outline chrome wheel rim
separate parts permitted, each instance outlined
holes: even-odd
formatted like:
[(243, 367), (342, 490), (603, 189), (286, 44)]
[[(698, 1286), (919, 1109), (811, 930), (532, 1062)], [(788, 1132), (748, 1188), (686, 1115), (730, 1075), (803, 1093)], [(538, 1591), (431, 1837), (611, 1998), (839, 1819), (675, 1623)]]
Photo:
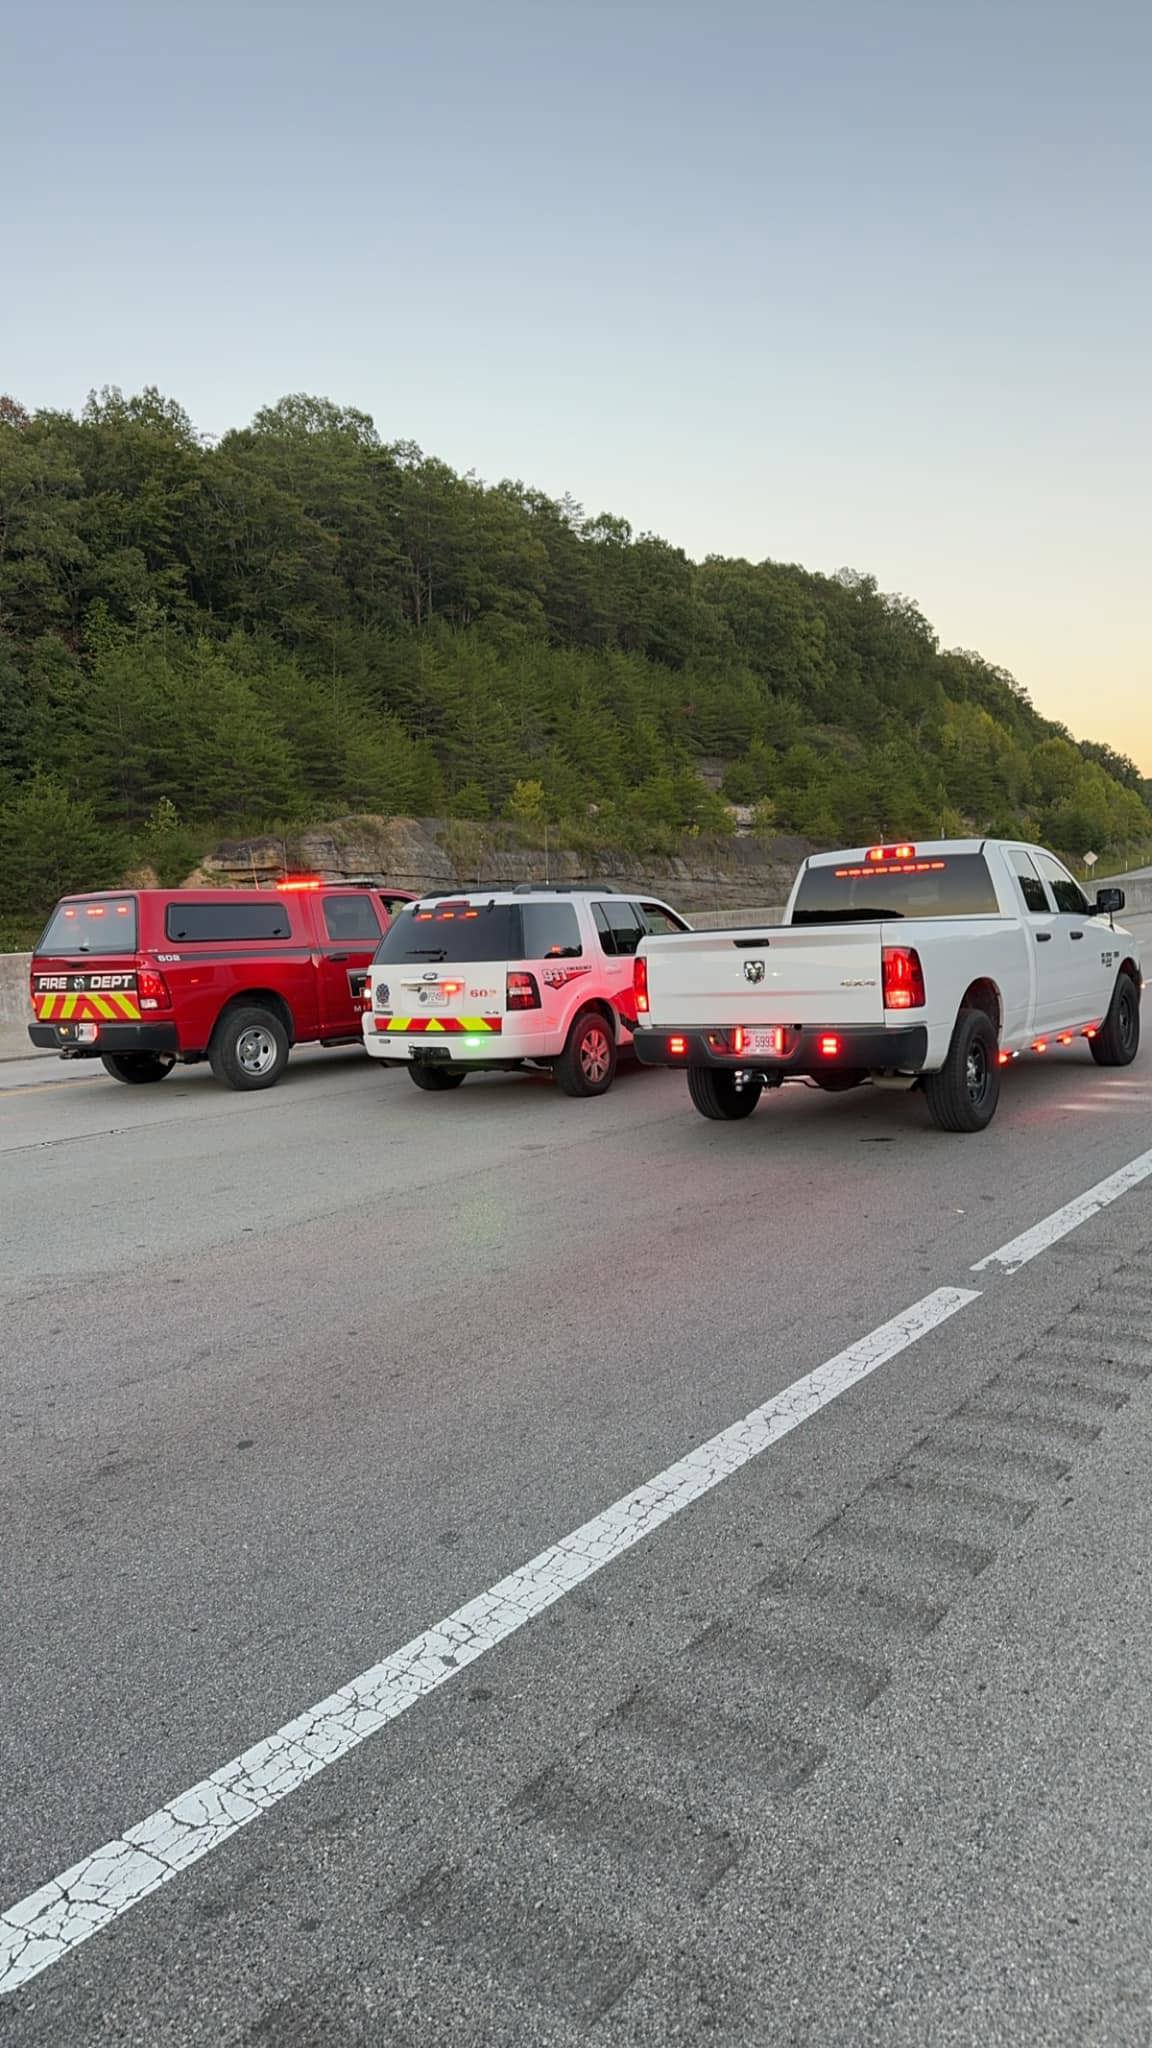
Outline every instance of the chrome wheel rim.
[(238, 1064), (245, 1073), (254, 1076), (262, 1076), (271, 1070), (276, 1062), (278, 1050), (276, 1040), (264, 1026), (249, 1026), (239, 1037), (236, 1050)]
[(581, 1070), (585, 1080), (591, 1084), (600, 1084), (607, 1075), (610, 1067), (611, 1051), (607, 1034), (603, 1027), (595, 1026), (587, 1031), (582, 1039), (579, 1054)]

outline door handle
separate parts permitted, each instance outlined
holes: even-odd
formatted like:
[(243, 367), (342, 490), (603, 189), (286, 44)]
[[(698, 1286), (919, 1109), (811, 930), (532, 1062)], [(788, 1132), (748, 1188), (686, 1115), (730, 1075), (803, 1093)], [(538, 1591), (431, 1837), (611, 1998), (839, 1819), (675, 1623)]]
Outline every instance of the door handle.
[(1083, 939), (1084, 935), (1083, 931), (1078, 930), (1070, 932), (1070, 939), (1074, 941), (1078, 941)]
[(353, 956), (348, 952), (333, 952), (327, 956), (333, 963), (341, 963), (345, 962)]
[(1050, 942), (1052, 935), (1050, 932), (1037, 932), (1035, 936), (1037, 944)]

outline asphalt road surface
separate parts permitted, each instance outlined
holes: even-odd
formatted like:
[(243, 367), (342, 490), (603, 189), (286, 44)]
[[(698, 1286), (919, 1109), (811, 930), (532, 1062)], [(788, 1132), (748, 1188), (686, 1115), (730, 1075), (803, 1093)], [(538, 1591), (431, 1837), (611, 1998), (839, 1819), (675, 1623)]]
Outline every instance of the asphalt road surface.
[(248, 2048), (500, 2048), (530, 2044), (1148, 2044), (1152, 2024), (1152, 1051), (1121, 1073), (1097, 1070), (1082, 1047), (1014, 1068), (991, 1131), (968, 1139), (934, 1131), (916, 1097), (783, 1091), (739, 1126), (699, 1120), (677, 1075), (625, 1072), (609, 1098), (571, 1103), (542, 1078), (478, 1079), (440, 1100), (346, 1052), (300, 1056), (272, 1094), (231, 1096), (199, 1069), (139, 1091), (51, 1062), (0, 1067), (3, 1434), (0, 1438), (0, 2044), (248, 2044)]

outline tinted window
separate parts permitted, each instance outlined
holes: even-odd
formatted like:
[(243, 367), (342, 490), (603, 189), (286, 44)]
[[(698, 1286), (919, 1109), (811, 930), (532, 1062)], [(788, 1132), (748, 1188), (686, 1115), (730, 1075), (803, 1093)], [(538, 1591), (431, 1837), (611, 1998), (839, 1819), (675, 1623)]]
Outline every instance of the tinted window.
[(455, 902), (448, 904), (428, 904), (406, 910), (395, 919), (374, 955), (376, 963), (449, 961), (455, 963), (515, 960), (524, 957), (520, 907), (511, 903)]
[(380, 922), (371, 898), (366, 895), (343, 897), (339, 896), (327, 898), (324, 903), (324, 917), (328, 938), (335, 940), (364, 940), (374, 943), (380, 936)]
[(579, 923), (575, 907), (569, 902), (527, 902), (521, 906), (523, 929), (523, 956), (526, 960), (550, 957), (579, 957), (582, 951)]
[(594, 907), (594, 916), (605, 952), (614, 955), (634, 955), (644, 932), (639, 910), (635, 905), (621, 901), (597, 903)]
[(840, 923), (881, 919), (998, 915), (999, 908), (989, 869), (981, 853), (934, 857), (892, 866), (832, 865), (810, 867), (803, 876), (792, 915), (793, 924)]
[(1013, 850), (1009, 857), (1028, 911), (1034, 914), (1050, 914), (1051, 909), (1043, 884), (1029, 855), (1019, 850)]
[(664, 935), (682, 932), (687, 928), (681, 920), (663, 906), (651, 903), (644, 903), (641, 907), (647, 931), (654, 935)]
[(64, 954), (75, 951), (115, 954), (135, 952), (137, 944), (137, 922), (135, 897), (109, 897), (99, 899), (62, 902), (54, 912), (36, 948), (40, 954)]
[(1062, 913), (1083, 916), (1092, 914), (1090, 906), (1080, 887), (1054, 858), (1044, 853), (1037, 853), (1035, 859), (1041, 873), (1049, 883), (1058, 909)]
[(286, 905), (268, 902), (170, 903), (166, 911), (165, 928), (167, 939), (184, 942), (234, 942), (288, 938), (292, 934)]

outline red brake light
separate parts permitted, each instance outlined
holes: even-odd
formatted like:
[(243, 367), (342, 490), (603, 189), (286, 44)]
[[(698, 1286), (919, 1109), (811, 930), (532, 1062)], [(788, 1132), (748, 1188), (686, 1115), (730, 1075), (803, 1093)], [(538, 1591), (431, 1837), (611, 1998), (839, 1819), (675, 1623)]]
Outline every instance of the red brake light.
[(447, 980), (440, 983), (441, 990), (445, 996), (453, 996), (461, 994), (464, 988), (464, 983), (460, 981)]
[(926, 996), (922, 965), (916, 949), (901, 947), (885, 947), (882, 952), (883, 1001), (886, 1009), (906, 1010), (925, 1006)]
[(172, 1008), (170, 992), (162, 974), (153, 966), (137, 963), (137, 996), (141, 1010), (166, 1010)]
[(819, 1041), (819, 1051), (823, 1057), (834, 1058), (839, 1055), (841, 1042), (838, 1036), (830, 1034), (821, 1037)]
[(647, 962), (645, 956), (637, 955), (634, 960), (633, 990), (636, 1013), (638, 1017), (649, 1012)]
[(537, 982), (532, 974), (521, 971), (508, 971), (506, 981), (506, 1006), (508, 1011), (523, 1011), (541, 1007), (541, 999)]
[(685, 1038), (679, 1035), (668, 1038), (668, 1051), (670, 1055), (681, 1056), (687, 1053), (687, 1042)]

